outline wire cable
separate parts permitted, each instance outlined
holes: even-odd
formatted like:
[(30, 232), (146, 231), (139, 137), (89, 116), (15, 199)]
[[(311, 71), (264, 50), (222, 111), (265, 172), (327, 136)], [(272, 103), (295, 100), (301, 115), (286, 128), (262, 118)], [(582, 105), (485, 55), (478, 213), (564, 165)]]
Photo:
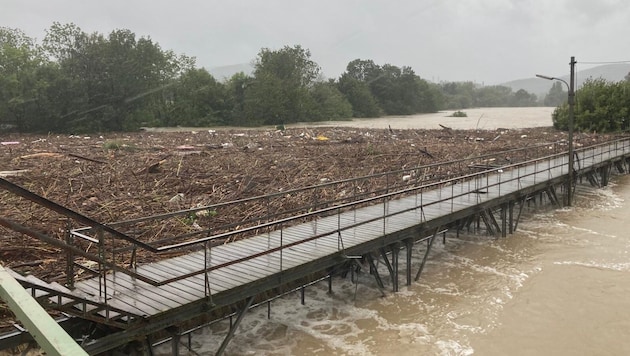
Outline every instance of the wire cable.
[(608, 61), (594, 62), (590, 62), (580, 61), (581, 64), (597, 65), (606, 64), (619, 64), (630, 63), (630, 60), (625, 60), (623, 61)]

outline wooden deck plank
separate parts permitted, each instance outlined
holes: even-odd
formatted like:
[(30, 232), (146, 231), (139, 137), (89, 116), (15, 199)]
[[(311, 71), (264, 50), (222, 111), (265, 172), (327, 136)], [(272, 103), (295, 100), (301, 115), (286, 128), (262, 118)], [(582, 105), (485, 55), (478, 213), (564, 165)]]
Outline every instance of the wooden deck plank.
[[(231, 289), (241, 284), (247, 283), (249, 280), (241, 278), (239, 275), (229, 275), (227, 271), (219, 269), (210, 272), (209, 276), (218, 286), (223, 286), (222, 290), (226, 290)], [(193, 254), (191, 255), (185, 255), (186, 259), (181, 259), (180, 262), (183, 265), (189, 266), (192, 268), (196, 268), (196, 270), (201, 270), (204, 268), (203, 263), (198, 261), (203, 261), (203, 257), (199, 258)], [(204, 279), (203, 275), (201, 273), (195, 277), (198, 278), (201, 283), (203, 283)], [(212, 257), (216, 259), (217, 255)], [(220, 287), (216, 289), (221, 289)]]
[[(246, 247), (244, 251), (247, 251), (247, 255), (252, 255), (269, 248), (266, 241), (257, 241), (256, 239), (252, 239), (251, 244)], [(298, 254), (287, 254), (287, 248), (283, 252), (283, 259), (289, 259), (295, 262), (303, 262), (308, 259), (306, 254), (302, 255)], [(278, 261), (276, 266), (279, 266), (280, 251), (270, 255)], [(279, 246), (279, 237), (276, 237), (277, 241), (271, 241), (272, 244), (269, 246), (272, 248)], [(283, 243), (288, 243), (283, 240)]]
[[(116, 294), (110, 298), (107, 303), (111, 303), (111, 305), (134, 314), (141, 315), (152, 315), (159, 312), (159, 310), (143, 302), (139, 302), (135, 299), (122, 298), (118, 297), (123, 293), (120, 291), (111, 291)], [(85, 293), (96, 296), (99, 296), (98, 280), (85, 280), (80, 283), (75, 284), (75, 288)]]
[[(179, 300), (179, 296), (170, 292), (163, 288), (154, 287), (143, 282), (133, 280), (127, 275), (118, 273), (114, 276), (110, 275), (107, 276), (108, 290), (108, 297), (112, 291), (118, 300), (124, 300), (135, 301), (141, 303), (161, 312), (167, 310), (181, 306), (182, 304)], [(97, 290), (99, 285), (95, 284), (91, 286)], [(154, 313), (149, 314), (153, 315)]]

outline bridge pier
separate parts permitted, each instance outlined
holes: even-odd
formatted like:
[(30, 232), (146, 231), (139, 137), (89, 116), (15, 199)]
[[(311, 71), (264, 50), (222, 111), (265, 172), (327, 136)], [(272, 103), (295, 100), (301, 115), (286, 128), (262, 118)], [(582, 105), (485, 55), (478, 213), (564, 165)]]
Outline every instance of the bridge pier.
[(239, 312), (236, 321), (231, 326), (227, 334), (215, 355), (219, 356), (222, 355), (235, 333), (237, 328), (251, 305), (254, 299), (253, 295), (247, 299), (243, 308)]
[(399, 271), (399, 259), (400, 245), (396, 243), (397, 244), (392, 244), (390, 247), (392, 258), (391, 265), (392, 263), (392, 286), (393, 292), (398, 292), (399, 290), (399, 283), (398, 279)]
[(367, 254), (367, 259), (370, 266), (370, 271), (373, 276), (374, 274), (374, 277), (380, 290), (383, 291), (384, 287), (384, 285), (374, 261), (374, 258), (371, 252)]
[(412, 239), (408, 239), (404, 241), (406, 250), (407, 263), (406, 266), (406, 286), (410, 286), (412, 282), (411, 272), (412, 273), (411, 265), (412, 255), (413, 241)]

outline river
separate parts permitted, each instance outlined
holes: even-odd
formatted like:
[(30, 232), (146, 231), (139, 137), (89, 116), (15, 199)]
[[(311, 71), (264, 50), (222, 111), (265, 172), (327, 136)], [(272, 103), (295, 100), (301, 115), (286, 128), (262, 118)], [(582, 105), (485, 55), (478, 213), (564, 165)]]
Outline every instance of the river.
[[(401, 292), (392, 294), (390, 283), (383, 297), (369, 273), (361, 272), (356, 285), (349, 280), (334, 279), (332, 295), (327, 294), (326, 282), (307, 288), (305, 305), (300, 305), (300, 294), (292, 294), (271, 303), (271, 319), (265, 307), (254, 309), (247, 314), (227, 350), (228, 355), (552, 355), (630, 355), (630, 276), (630, 240), (625, 222), (630, 220), (630, 176), (616, 176), (608, 187), (598, 189), (585, 185), (578, 185), (574, 207), (569, 208), (533, 210), (523, 216), (515, 233), (504, 238), (475, 235), (448, 236), (446, 244), (436, 243), (420, 280), (407, 287), (401, 275)], [(191, 339), (196, 354), (211, 355), (220, 343), (228, 327), (227, 322), (196, 332)], [(506, 124), (508, 116), (483, 126), (513, 127)], [(413, 269), (417, 271), (420, 253), (414, 253)], [(516, 126), (527, 127), (532, 120), (521, 119)], [(404, 271), (404, 257), (400, 268)], [(481, 117), (492, 118), (490, 113)]]

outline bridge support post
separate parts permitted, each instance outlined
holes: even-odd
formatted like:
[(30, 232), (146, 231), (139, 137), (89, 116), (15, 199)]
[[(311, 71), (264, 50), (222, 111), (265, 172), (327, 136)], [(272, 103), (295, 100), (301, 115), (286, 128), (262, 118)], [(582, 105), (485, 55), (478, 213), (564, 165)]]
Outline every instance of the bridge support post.
[(612, 165), (610, 164), (608, 164), (598, 169), (600, 173), (601, 179), (601, 185), (603, 186), (607, 186), (609, 181), (610, 173), (611, 173)]
[(333, 275), (333, 271), (331, 270), (328, 275), (328, 294), (332, 294), (333, 293), (332, 288)]
[(423, 257), (423, 259), (420, 266), (418, 271), (415, 277), (415, 281), (418, 281), (423, 270), (430, 251), (434, 241), (435, 240), (439, 230), (439, 228), (436, 228), (435, 232), (428, 238), (427, 243), (427, 248)]
[(616, 160), (614, 164), (617, 169), (618, 173), (623, 174), (625, 173), (625, 168), (623, 164), (623, 161), (619, 160)]
[(513, 234), (514, 232), (514, 208), (515, 202), (511, 200), (508, 204), (508, 209), (509, 229), (509, 234)]
[(229, 330), (228, 333), (216, 353), (217, 356), (222, 355), (235, 333), (246, 312), (247, 312), (252, 303), (254, 299), (254, 296), (248, 298), (245, 304), (239, 313), (236, 320)]
[(411, 265), (412, 255), (413, 241), (412, 239), (408, 239), (404, 241), (405, 243), (407, 261), (406, 268), (406, 286), (410, 286), (412, 282), (411, 272), (412, 274)]
[(506, 238), (507, 234), (507, 203), (503, 203), (505, 204), (502, 204), (500, 212), (501, 216), (501, 236)]
[(181, 336), (179, 328), (175, 327), (168, 331), (170, 331), (172, 336), (171, 343), (171, 352), (172, 356), (178, 356), (179, 354), (180, 342)]
[(391, 248), (390, 249), (392, 254), (392, 262), (391, 260), (392, 268), (392, 275), (393, 291), (398, 293), (399, 289), (398, 276), (399, 266), (399, 262), (398, 264), (399, 257), (400, 247), (398, 244), (394, 244), (389, 247)]
[(368, 262), (370, 266), (371, 272), (373, 274), (378, 286), (381, 291), (384, 289), (384, 285), (381, 278), (376, 265), (375, 264), (374, 259), (371, 253), (368, 253), (367, 256)]
[[(70, 248), (66, 252), (66, 287), (70, 289), (74, 289), (74, 254)], [(66, 228), (65, 238), (66, 240), (66, 244), (72, 246), (73, 244), (71, 232), (71, 224), (69, 220), (67, 221)]]
[(394, 270), (387, 256), (387, 254), (384, 248), (381, 248), (379, 251), (387, 268), (389, 273), (392, 280), (393, 282), (394, 278)]

